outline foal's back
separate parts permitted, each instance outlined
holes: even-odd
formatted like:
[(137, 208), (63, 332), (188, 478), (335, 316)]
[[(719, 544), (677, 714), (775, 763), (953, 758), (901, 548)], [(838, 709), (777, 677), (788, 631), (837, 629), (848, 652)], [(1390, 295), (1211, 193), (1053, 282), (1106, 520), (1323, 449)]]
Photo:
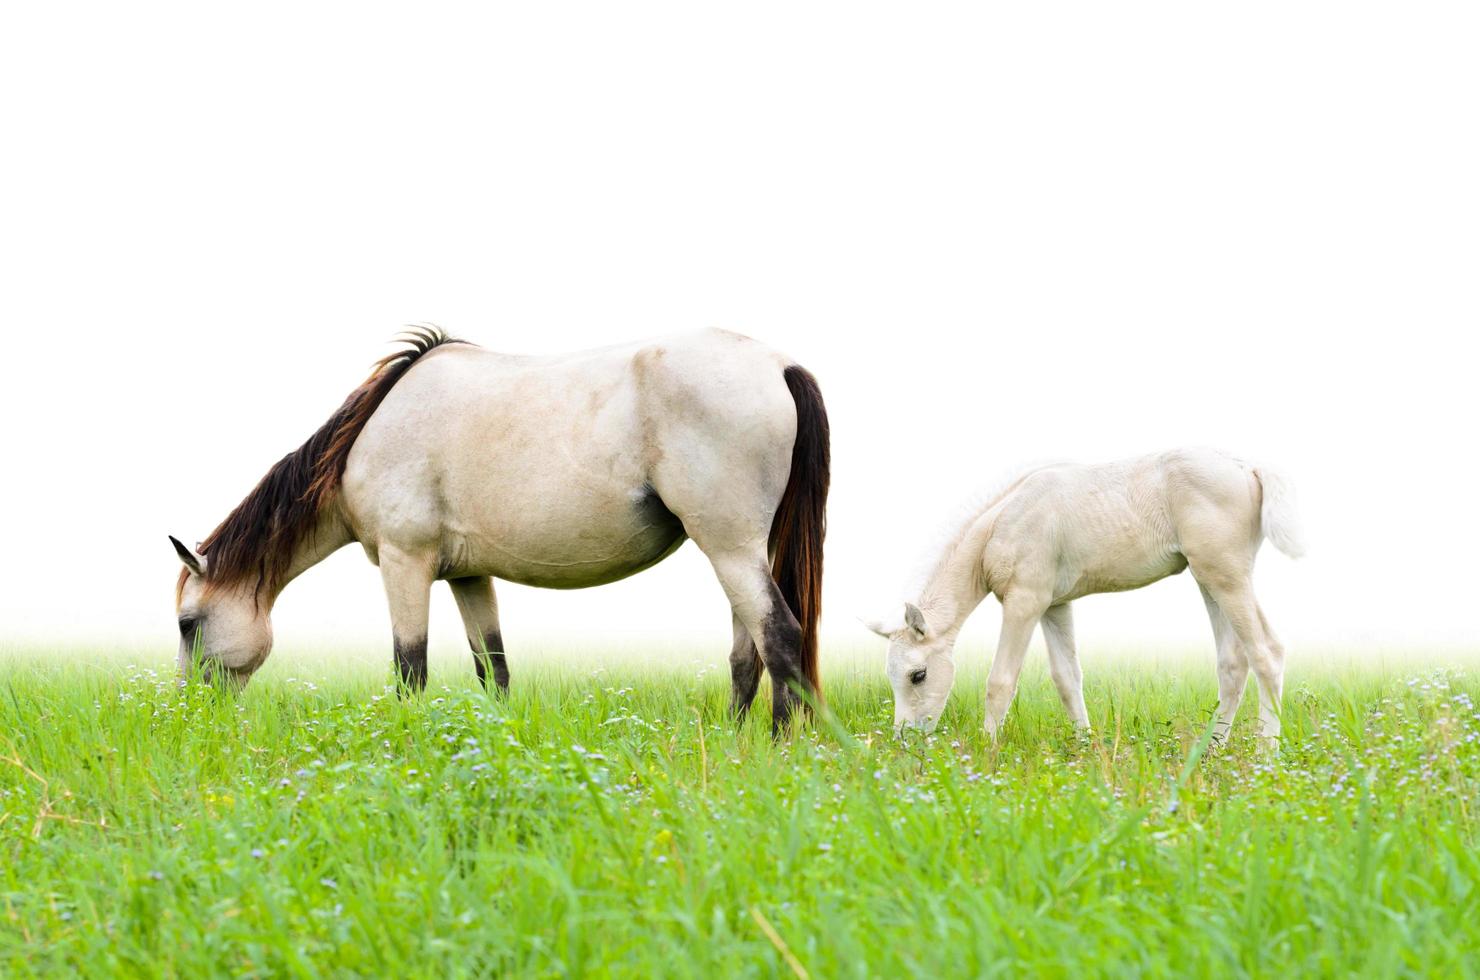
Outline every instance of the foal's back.
[(1181, 449), (1107, 463), (1049, 465), (1031, 473), (998, 505), (992, 535), (984, 556), (989, 583), (997, 593), (1015, 587), (1047, 592), (1056, 603), (1095, 593), (1135, 589), (1186, 569), (1189, 557), (1235, 549), (1251, 558), (1258, 543), (1259, 486), (1249, 465), (1215, 450)]

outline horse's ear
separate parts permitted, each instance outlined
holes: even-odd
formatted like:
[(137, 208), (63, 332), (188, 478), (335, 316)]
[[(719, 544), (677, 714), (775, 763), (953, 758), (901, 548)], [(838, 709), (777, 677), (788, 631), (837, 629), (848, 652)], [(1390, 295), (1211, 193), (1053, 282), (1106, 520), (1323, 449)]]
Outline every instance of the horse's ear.
[(905, 625), (913, 631), (917, 638), (923, 640), (928, 636), (928, 628), (922, 612), (916, 605), (907, 602), (904, 607), (905, 613)]
[(178, 539), (171, 535), (169, 539), (174, 547), (176, 553), (184, 565), (193, 573), (202, 576), (204, 559), (191, 550)]

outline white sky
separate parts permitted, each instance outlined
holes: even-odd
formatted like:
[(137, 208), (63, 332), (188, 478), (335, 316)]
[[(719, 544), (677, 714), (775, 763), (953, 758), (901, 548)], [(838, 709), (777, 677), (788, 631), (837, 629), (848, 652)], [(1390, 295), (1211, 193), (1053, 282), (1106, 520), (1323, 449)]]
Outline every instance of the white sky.
[[(172, 644), (174, 559), (165, 534), (202, 538), (270, 465), (324, 421), (403, 323), (429, 321), (498, 350), (559, 351), (710, 325), (730, 326), (790, 352), (821, 378), (836, 436), (825, 624), (836, 648), (875, 649), (852, 618), (895, 589), (924, 531), (975, 484), (1023, 460), (1062, 456), (1096, 460), (1198, 442), (1284, 465), (1300, 487), (1313, 554), (1298, 565), (1266, 548), (1257, 580), (1266, 609), (1294, 651), (1473, 646), (1476, 575), (1475, 331), (1480, 322), (1480, 18), (1473, 4), (1278, 4), (801, 5), (502, 5), (498, 13), (298, 5), (8, 5), (0, 16), (0, 318), (4, 331), (4, 561), (0, 563), (0, 642)], [(606, 588), (564, 594), (500, 586), (510, 653), (567, 642), (621, 645), (692, 636), (718, 661), (728, 649), (729, 613), (701, 555), (690, 545), (654, 571)], [(389, 648), (379, 574), (352, 548), (295, 583), (277, 608), (278, 644)], [(1197, 590), (1184, 576), (1137, 593), (1080, 602), (1079, 635), (1086, 650), (1173, 644), (1212, 649)], [(453, 604), (441, 589), (434, 604), (433, 645), (462, 648)], [(972, 644), (995, 634), (992, 602), (973, 621)]]

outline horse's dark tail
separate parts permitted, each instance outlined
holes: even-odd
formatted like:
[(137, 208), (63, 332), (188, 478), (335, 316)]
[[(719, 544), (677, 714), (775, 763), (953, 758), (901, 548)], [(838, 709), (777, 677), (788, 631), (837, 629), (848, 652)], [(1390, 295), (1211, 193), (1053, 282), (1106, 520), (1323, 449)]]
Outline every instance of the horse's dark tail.
[(797, 408), (797, 430), (788, 482), (775, 514), (770, 539), (773, 556), (773, 575), (781, 593), (801, 627), (801, 650), (803, 674), (818, 705), (822, 703), (822, 695), (818, 656), (818, 625), (821, 611), (824, 539), (826, 530), (826, 504), (830, 481), (830, 429), (826, 410), (816, 379), (804, 368), (794, 365), (786, 367), (783, 375)]

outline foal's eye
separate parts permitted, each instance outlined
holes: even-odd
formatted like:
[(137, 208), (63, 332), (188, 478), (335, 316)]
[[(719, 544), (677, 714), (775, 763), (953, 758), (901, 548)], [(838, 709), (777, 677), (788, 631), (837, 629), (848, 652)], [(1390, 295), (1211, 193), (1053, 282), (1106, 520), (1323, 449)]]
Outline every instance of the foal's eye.
[(910, 682), (914, 685), (919, 685), (925, 681), (927, 675), (927, 671), (924, 667), (910, 672), (909, 677)]

